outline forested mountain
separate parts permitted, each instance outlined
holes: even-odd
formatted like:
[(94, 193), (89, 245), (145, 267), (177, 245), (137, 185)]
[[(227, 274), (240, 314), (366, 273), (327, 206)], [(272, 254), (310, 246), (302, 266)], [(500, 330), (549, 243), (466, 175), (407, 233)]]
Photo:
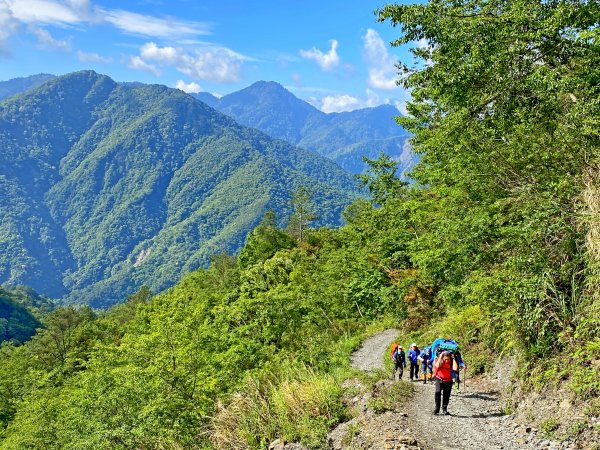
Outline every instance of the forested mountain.
[(206, 93), (194, 94), (194, 96), (233, 118), (241, 124), (259, 129), (271, 136), (314, 151), (333, 160), (346, 170), (355, 173), (361, 173), (367, 167), (362, 158), (364, 156), (374, 160), (383, 151), (401, 164), (400, 170), (404, 171), (413, 166), (417, 158), (410, 150), (406, 140), (411, 135), (395, 122), (394, 117), (399, 116), (399, 112), (392, 104), (341, 113), (323, 113), (311, 105), (297, 98), (278, 83), (261, 81), (239, 91), (227, 95), (219, 99)]
[(36, 89), (0, 103), (0, 171), (0, 209), (3, 219), (0, 236), (0, 281), (9, 285), (24, 284), (52, 297), (62, 297), (71, 302), (104, 306), (120, 300), (145, 282), (155, 291), (169, 286), (183, 274), (207, 263), (212, 254), (237, 251), (248, 233), (269, 208), (275, 209), (282, 224), (291, 216), (290, 194), (300, 186), (309, 186), (319, 210), (316, 225), (339, 225), (341, 210), (358, 194), (354, 178), (317, 154), (272, 139), (257, 130), (246, 128), (180, 91), (157, 85), (120, 84), (93, 72), (80, 72), (53, 79)]
[[(363, 159), (363, 155), (373, 160), (383, 152), (399, 163), (400, 174), (408, 172), (419, 158), (413, 153), (407, 140), (410, 135), (393, 120), (400, 113), (393, 105), (385, 105), (342, 113), (323, 113), (308, 103), (297, 98), (278, 83), (261, 81), (241, 90), (219, 98), (207, 92), (196, 93), (191, 95), (212, 107), (232, 117), (241, 124), (262, 131), (270, 136), (316, 152), (332, 160), (351, 173), (362, 173), (367, 166)], [(50, 79), (53, 75), (41, 74), (0, 82), (0, 100), (15, 94), (24, 92), (37, 86)], [(130, 87), (142, 87), (143, 83), (122, 83)]]
[(0, 100), (7, 98), (13, 95), (21, 93), (38, 86), (50, 79), (54, 77), (54, 75), (46, 74), (38, 74), (26, 77), (16, 78), (5, 81), (0, 81)]

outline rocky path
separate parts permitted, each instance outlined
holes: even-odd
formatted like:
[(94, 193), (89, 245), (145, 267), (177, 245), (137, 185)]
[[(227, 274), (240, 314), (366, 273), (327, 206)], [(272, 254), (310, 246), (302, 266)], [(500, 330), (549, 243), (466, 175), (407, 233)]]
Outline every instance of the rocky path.
[[(330, 439), (330, 448), (367, 448), (387, 450), (393, 449), (450, 450), (474, 449), (479, 450), (556, 450), (570, 448), (563, 444), (549, 441), (538, 435), (535, 430), (514, 424), (511, 417), (504, 415), (498, 393), (482, 384), (467, 380), (467, 387), (461, 386), (461, 392), (453, 391), (448, 410), (451, 414), (447, 416), (433, 415), (434, 395), (434, 385), (429, 383), (402, 381), (394, 383), (409, 383), (414, 387), (415, 395), (396, 411), (389, 411), (382, 415), (373, 414), (365, 408), (364, 412), (350, 423), (344, 424), (340, 431), (346, 432), (345, 445), (343, 437)], [(383, 367), (383, 353), (398, 334), (398, 330), (387, 330), (366, 340), (361, 348), (352, 355), (352, 366), (367, 371)], [(353, 438), (348, 440), (349, 429), (353, 434)], [(393, 382), (384, 380), (388, 384)]]
[(366, 339), (360, 348), (351, 355), (351, 366), (366, 371), (371, 371), (384, 368), (383, 353), (387, 348), (399, 334), (399, 330), (393, 329), (389, 329), (385, 331), (372, 336)]

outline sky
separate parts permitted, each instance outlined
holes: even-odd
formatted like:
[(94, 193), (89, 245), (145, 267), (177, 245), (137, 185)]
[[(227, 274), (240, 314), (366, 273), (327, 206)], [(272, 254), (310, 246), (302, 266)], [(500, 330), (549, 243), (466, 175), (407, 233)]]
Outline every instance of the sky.
[(396, 84), (397, 72), (395, 65), (399, 60), (410, 62), (408, 47), (391, 47), (390, 42), (400, 37), (400, 30), (387, 23), (378, 23), (374, 11), (390, 2), (374, 0), (0, 0), (0, 81), (42, 73), (60, 75), (78, 70), (91, 69), (106, 75), (119, 82), (130, 81), (162, 84), (189, 92), (206, 92), (220, 96), (242, 89), (257, 81), (276, 81), (297, 96), (325, 112), (339, 112), (391, 103), (403, 111), (409, 94)]

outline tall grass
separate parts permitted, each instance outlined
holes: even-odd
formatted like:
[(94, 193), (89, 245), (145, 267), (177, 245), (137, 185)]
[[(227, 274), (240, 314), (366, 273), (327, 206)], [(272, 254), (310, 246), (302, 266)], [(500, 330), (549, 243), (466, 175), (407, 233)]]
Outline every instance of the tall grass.
[(306, 366), (289, 364), (270, 372), (266, 370), (256, 376), (248, 378), (243, 389), (234, 395), (227, 404), (220, 404), (212, 425), (210, 440), (216, 449), (229, 449), (238, 450), (266, 448), (270, 442), (278, 438), (288, 442), (299, 442), (310, 448), (322, 448), (330, 428), (344, 419), (345, 413), (341, 400), (343, 373), (339, 370), (331, 374), (319, 373)]

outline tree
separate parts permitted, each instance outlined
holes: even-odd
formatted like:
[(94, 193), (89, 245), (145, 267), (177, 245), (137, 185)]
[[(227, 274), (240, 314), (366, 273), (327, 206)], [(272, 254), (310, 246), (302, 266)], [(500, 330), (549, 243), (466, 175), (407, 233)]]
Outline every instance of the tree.
[(277, 226), (277, 220), (275, 212), (270, 209), (265, 214), (260, 224), (248, 234), (245, 246), (240, 252), (238, 259), (239, 263), (242, 268), (246, 268), (260, 261), (264, 261), (273, 256), (279, 250), (292, 248), (294, 243), (290, 236), (280, 230)]
[(317, 214), (315, 212), (315, 206), (312, 200), (311, 192), (305, 186), (301, 186), (293, 192), (291, 203), (293, 207), (293, 212), (288, 225), (288, 230), (293, 237), (299, 242), (303, 242), (307, 230), (312, 222), (318, 218)]
[(388, 200), (392, 198), (401, 196), (403, 188), (408, 184), (399, 179), (396, 174), (397, 168), (397, 163), (392, 160), (390, 156), (381, 153), (378, 159), (373, 160), (363, 157), (363, 161), (367, 163), (369, 167), (366, 173), (358, 176), (362, 187), (367, 187), (371, 195), (374, 202), (379, 205), (383, 204)]

